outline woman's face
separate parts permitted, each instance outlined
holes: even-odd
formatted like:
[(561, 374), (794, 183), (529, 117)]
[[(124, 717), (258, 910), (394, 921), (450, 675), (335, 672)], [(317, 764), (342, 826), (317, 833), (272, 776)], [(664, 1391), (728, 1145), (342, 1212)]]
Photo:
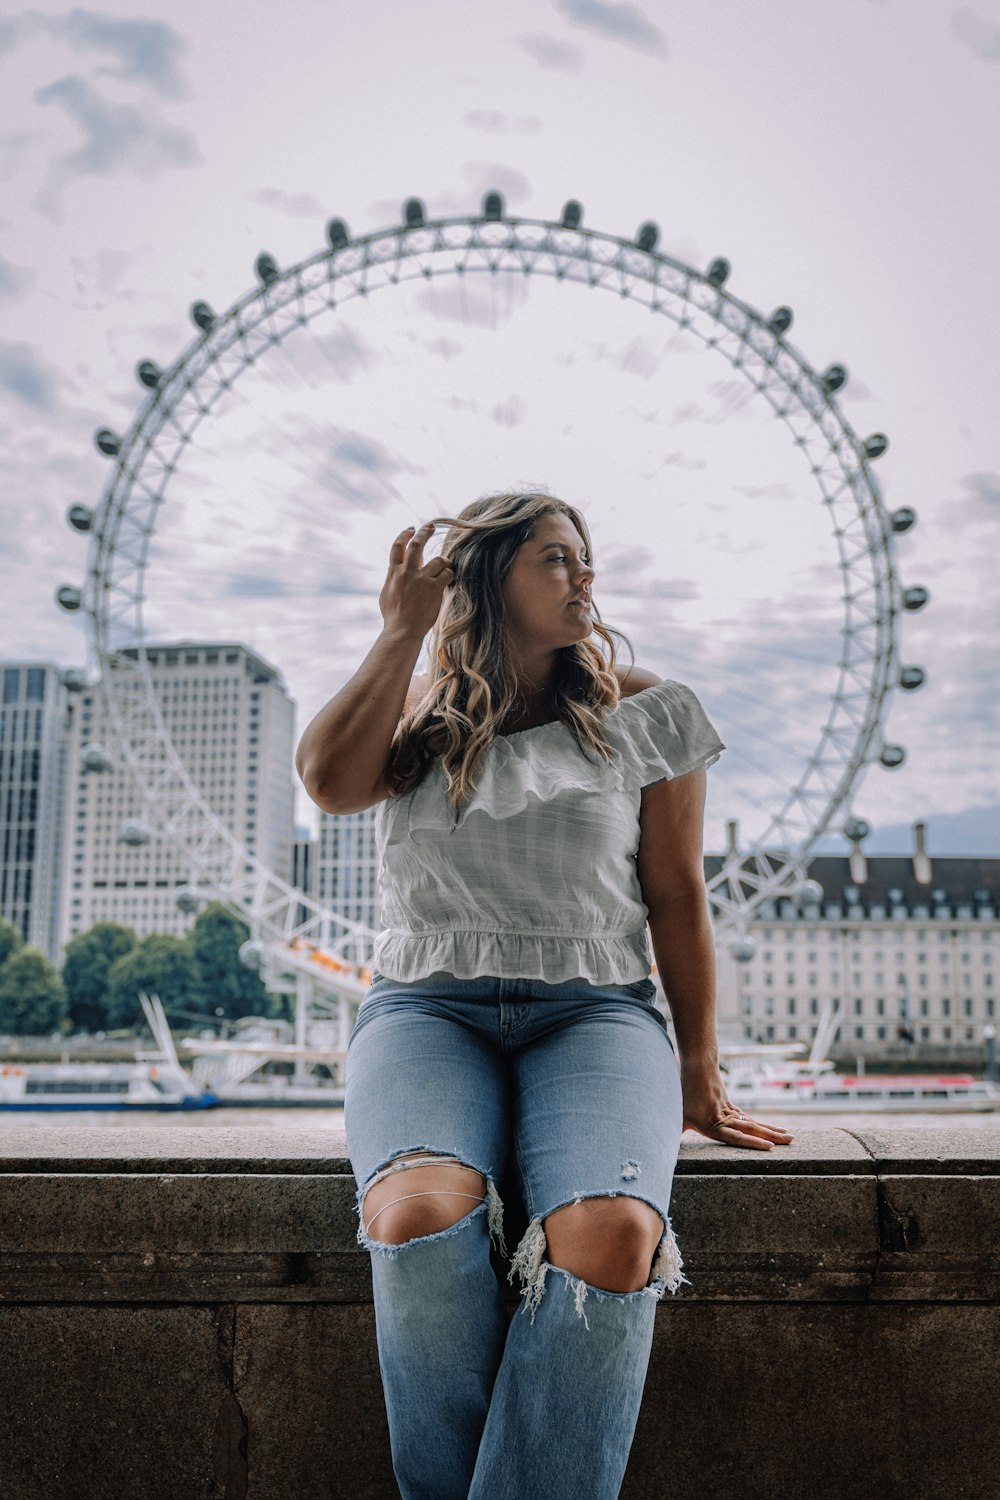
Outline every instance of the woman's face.
[(569, 517), (563, 513), (543, 515), (535, 525), (535, 534), (521, 545), (503, 587), (509, 633), (515, 650), (554, 650), (584, 639), (592, 632), (593, 622), (589, 607), (574, 603), (582, 594), (589, 599), (595, 575), (585, 541)]

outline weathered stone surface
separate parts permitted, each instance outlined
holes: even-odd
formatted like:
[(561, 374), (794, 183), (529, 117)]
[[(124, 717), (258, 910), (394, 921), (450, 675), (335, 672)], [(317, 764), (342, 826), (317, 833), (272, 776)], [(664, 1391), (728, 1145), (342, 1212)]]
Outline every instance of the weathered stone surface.
[(245, 1491), (221, 1486), (214, 1452), (217, 1412), (231, 1392), (220, 1347), (225, 1319), (215, 1307), (100, 1307), (6, 1306), (0, 1309), (0, 1489), (5, 1500), (197, 1500), (234, 1500)]
[[(376, 1351), (368, 1258), (355, 1241), (354, 1184), (342, 1132), (330, 1130), (75, 1129), (14, 1131), (0, 1150), (0, 1492), (5, 1500), (127, 1500), (326, 1500), (396, 1500)], [(863, 1500), (912, 1494), (922, 1500), (996, 1500), (993, 1388), (1000, 1357), (1000, 1132), (945, 1126), (938, 1130), (805, 1130), (789, 1148), (758, 1153), (701, 1139), (683, 1143), (669, 1211), (691, 1282), (658, 1304), (652, 1361), (623, 1499), (670, 1495), (671, 1500)], [(509, 1245), (519, 1238), (515, 1181), (504, 1182)]]
[(675, 1180), (671, 1201), (671, 1220), (692, 1286), (683, 1285), (677, 1295), (729, 1299), (798, 1300), (864, 1298), (878, 1260), (876, 1180), (871, 1176), (727, 1175), (715, 1174)]
[(345, 1500), (399, 1500), (391, 1465), (387, 1419), (379, 1378), (373, 1308), (244, 1305), (238, 1309), (236, 1351), (240, 1404), (249, 1425), (249, 1466), (253, 1481), (251, 1495), (274, 1500), (296, 1500), (300, 1497), (341, 1497)]
[(878, 1173), (913, 1173), (955, 1175), (976, 1175), (995, 1173), (1000, 1162), (1000, 1124), (969, 1128), (959, 1124), (943, 1123), (932, 1128), (909, 1129), (886, 1126), (880, 1128), (860, 1127), (850, 1132), (869, 1154)]
[(925, 1500), (997, 1500), (995, 1391), (987, 1375), (1000, 1361), (1000, 1308), (989, 1306), (742, 1305), (688, 1302), (660, 1306), (645, 1394), (620, 1500), (709, 1500), (718, 1496), (745, 1500), (876, 1500), (910, 1496)]

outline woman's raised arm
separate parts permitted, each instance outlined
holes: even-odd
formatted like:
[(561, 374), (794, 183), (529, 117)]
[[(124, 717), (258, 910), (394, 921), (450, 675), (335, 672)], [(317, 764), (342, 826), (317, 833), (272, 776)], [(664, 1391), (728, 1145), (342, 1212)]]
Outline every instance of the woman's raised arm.
[(434, 528), (429, 522), (414, 533), (412, 527), (399, 535), (391, 547), (388, 574), (379, 599), (384, 628), (357, 672), (311, 721), (301, 737), (295, 756), (296, 769), (311, 799), (326, 812), (345, 814), (370, 806), (385, 769), (393, 736), (404, 710), (408, 689), (424, 638), (438, 616), (445, 587), (452, 581), (453, 570), (441, 557), (422, 564), (422, 548)]

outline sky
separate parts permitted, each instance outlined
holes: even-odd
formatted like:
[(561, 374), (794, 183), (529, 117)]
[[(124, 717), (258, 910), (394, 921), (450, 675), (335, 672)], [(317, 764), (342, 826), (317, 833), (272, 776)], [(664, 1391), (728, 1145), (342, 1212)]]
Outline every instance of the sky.
[[(997, 542), (1000, 519), (1000, 223), (994, 171), (1000, 134), (1000, 2), (957, 5), (931, 0), (686, 0), (645, 5), (596, 0), (302, 2), (117, 3), (95, 9), (37, 6), (0, 17), (0, 655), (96, 668), (85, 620), (55, 606), (58, 585), (83, 583), (90, 543), (64, 520), (70, 504), (98, 506), (113, 469), (92, 441), (100, 426), (126, 433), (149, 397), (134, 373), (143, 358), (168, 369), (197, 343), (189, 307), (203, 299), (220, 315), (255, 288), (254, 260), (266, 250), (283, 270), (321, 254), (332, 217), (357, 238), (398, 228), (406, 199), (420, 198), (427, 219), (478, 217), (491, 190), (514, 218), (557, 224), (569, 199), (582, 204), (584, 228), (629, 239), (653, 220), (660, 252), (702, 274), (721, 256), (732, 264), (726, 290), (760, 313), (792, 308), (788, 343), (818, 372), (837, 362), (849, 371), (835, 408), (860, 438), (884, 432), (890, 445), (872, 467), (886, 511), (912, 506), (918, 524), (892, 541), (900, 583), (929, 589), (928, 605), (895, 621), (900, 664), (923, 667), (924, 686), (885, 699), (877, 741), (904, 747), (903, 765), (860, 767), (848, 809), (870, 823), (869, 853), (909, 853), (914, 820), (926, 822), (929, 853), (1000, 855)], [(759, 838), (816, 751), (838, 675), (844, 613), (837, 549), (807, 454), (725, 357), (633, 299), (549, 276), (427, 276), (338, 303), (246, 369), (185, 451), (156, 517), (142, 618), (150, 639), (240, 639), (279, 667), (296, 702), (298, 732), (358, 668), (382, 628), (378, 600), (396, 533), (491, 492), (538, 485), (582, 508), (593, 535), (600, 616), (627, 636), (639, 666), (694, 687), (728, 749), (710, 772), (705, 848), (722, 849), (729, 819), (744, 840)], [(842, 808), (816, 852), (847, 853)], [(315, 810), (299, 790), (298, 819), (314, 827)]]

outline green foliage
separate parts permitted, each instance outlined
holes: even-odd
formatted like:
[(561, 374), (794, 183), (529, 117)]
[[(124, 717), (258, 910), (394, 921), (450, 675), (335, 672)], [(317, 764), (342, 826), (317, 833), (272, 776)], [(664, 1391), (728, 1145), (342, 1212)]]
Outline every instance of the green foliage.
[(198, 982), (198, 970), (187, 941), (170, 935), (151, 934), (139, 942), (111, 965), (107, 975), (107, 1018), (111, 1028), (129, 1027), (137, 1031), (146, 1025), (138, 991), (156, 992), (162, 1001), (167, 1018), (183, 1027), (190, 1027), (190, 1012), (198, 1008), (192, 1002)]
[(11, 955), (23, 946), (23, 940), (20, 930), (8, 919), (0, 917), (0, 970)]
[(66, 946), (62, 974), (72, 1021), (76, 1027), (92, 1032), (101, 1029), (112, 1029), (108, 1014), (108, 974), (112, 965), (136, 946), (138, 940), (135, 932), (130, 928), (114, 922), (100, 922), (72, 939)]
[(268, 993), (258, 974), (239, 960), (239, 948), (250, 936), (248, 924), (220, 902), (210, 902), (198, 915), (188, 939), (197, 970), (197, 988), (191, 1007), (216, 1020), (215, 1011), (222, 1008), (225, 1019), (233, 1019), (246, 1015), (272, 1016), (278, 1013), (280, 1002)]
[(47, 1035), (60, 1028), (67, 1012), (66, 996), (57, 969), (40, 949), (22, 945), (8, 957), (0, 970), (0, 1033), (21, 1035)]

